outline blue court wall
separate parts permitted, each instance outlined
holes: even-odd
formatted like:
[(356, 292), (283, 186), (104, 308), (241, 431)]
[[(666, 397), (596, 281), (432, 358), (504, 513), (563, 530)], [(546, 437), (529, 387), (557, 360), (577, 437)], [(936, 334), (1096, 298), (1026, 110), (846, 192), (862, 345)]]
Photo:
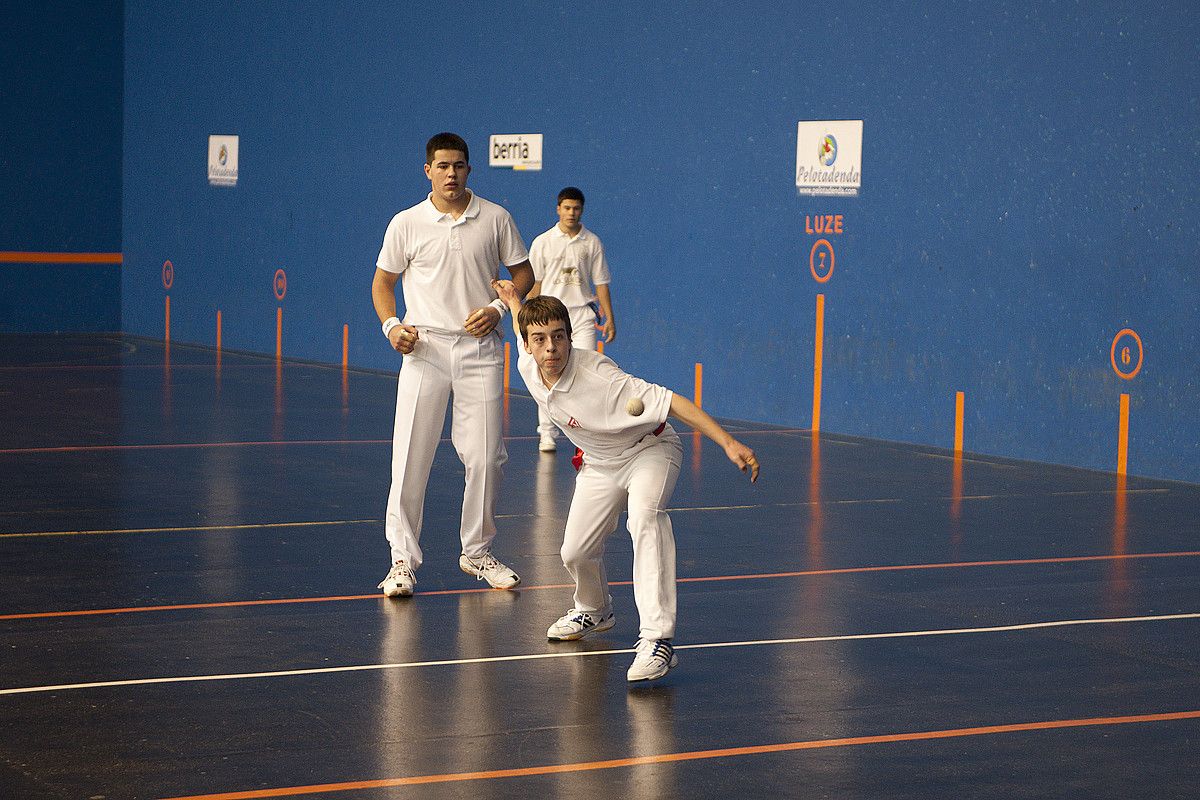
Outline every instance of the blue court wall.
[[(602, 236), (613, 268), (619, 338), (606, 352), (631, 371), (691, 395), (695, 362), (704, 364), (704, 407), (716, 415), (808, 428), (812, 422), (815, 297), (825, 296), (822, 431), (952, 447), (956, 392), (964, 392), (967, 451), (1115, 470), (1120, 395), (1129, 394), (1129, 473), (1200, 482), (1200, 397), (1197, 392), (1200, 121), (1200, 12), (1193, 2), (834, 4), (600, 4), (464, 3), (428, 11), (403, 3), (361, 2), (339, 7), (299, 2), (169, 4), (127, 0), (126, 11), (123, 313), (126, 332), (163, 335), (163, 261), (172, 260), (172, 339), (211, 345), (220, 308), (225, 347), (273, 353), (276, 308), (284, 308), (283, 354), (338, 364), (343, 324), (349, 326), (352, 365), (395, 368), (371, 307), (369, 286), (384, 227), (395, 212), (424, 198), (423, 143), (436, 130), (457, 130), (473, 146), (472, 188), (511, 210), (527, 242), (554, 222), (554, 195), (565, 184), (581, 186), (588, 196), (585, 223)], [(798, 120), (864, 120), (863, 189), (856, 198), (804, 198), (794, 188)], [(545, 135), (543, 170), (516, 172), (487, 166), (488, 134), (537, 132)], [(821, 285), (810, 275), (806, 216), (842, 214), (834, 275)], [(205, 177), (208, 135), (238, 134), (240, 178), (235, 188), (211, 187)], [(1109, 347), (1127, 327), (1143, 342), (1143, 367), (1131, 381), (1116, 377)], [(287, 296), (277, 302), (272, 278), (281, 267), (287, 274)]]
[[(0, 173), (0, 253), (119, 253), (121, 249), (122, 95), (124, 13), (121, 0), (60, 1), (50, 3), (6, 2), (0, 8)], [(0, 332), (115, 331), (120, 329), (120, 268), (118, 264), (68, 263), (23, 263), (6, 259), (0, 266)]]

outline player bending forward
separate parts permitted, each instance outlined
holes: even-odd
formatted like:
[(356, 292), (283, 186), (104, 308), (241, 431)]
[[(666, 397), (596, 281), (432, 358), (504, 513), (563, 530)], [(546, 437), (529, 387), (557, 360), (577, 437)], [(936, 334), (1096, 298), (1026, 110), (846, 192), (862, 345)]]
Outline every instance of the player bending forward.
[(628, 526), (634, 549), (633, 586), (641, 623), (635, 657), (626, 675), (631, 682), (658, 679), (679, 663), (671, 644), (676, 622), (675, 548), (671, 522), (666, 509), (680, 470), (683, 452), (678, 436), (666, 420), (670, 414), (722, 445), (730, 461), (756, 481), (760, 467), (752, 450), (738, 441), (690, 400), (625, 373), (611, 360), (598, 352), (572, 348), (570, 313), (558, 298), (539, 295), (523, 305), (511, 281), (493, 281), (497, 294), (512, 309), (515, 327), (524, 345), (519, 351), (518, 369), (533, 399), (584, 454), (566, 524), (561, 556), (575, 583), (574, 606), (546, 631), (550, 641), (571, 641), (612, 628), (615, 622), (603, 561), (605, 538), (615, 530), (619, 512), (628, 506)]

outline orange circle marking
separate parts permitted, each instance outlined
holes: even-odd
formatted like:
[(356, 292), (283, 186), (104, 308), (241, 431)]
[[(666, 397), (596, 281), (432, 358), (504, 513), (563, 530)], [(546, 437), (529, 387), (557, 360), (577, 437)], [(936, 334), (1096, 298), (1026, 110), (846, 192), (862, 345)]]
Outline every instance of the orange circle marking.
[[(1118, 332), (1114, 338), (1110, 350), (1110, 359), (1113, 369), (1120, 378), (1130, 380), (1139, 373), (1143, 362), (1143, 348), (1141, 340), (1136, 332), (1127, 328)], [(1123, 372), (1118, 363), (1116, 354), (1118, 342), (1125, 336), (1131, 336), (1137, 344), (1137, 357), (1136, 366), (1129, 372)], [(1128, 354), (1124, 353), (1123, 361), (1128, 364)]]
[(165, 260), (162, 269), (162, 282), (165, 289), (169, 290), (173, 286), (174, 269), (171, 260)]
[[(810, 271), (815, 280), (820, 283), (826, 283), (831, 277), (834, 269), (835, 259), (834, 252), (831, 243), (825, 239), (818, 239), (814, 244), (810, 252)], [(823, 277), (817, 271), (816, 264), (818, 251), (823, 244), (828, 253), (828, 270)]]
[(281, 268), (275, 272), (273, 281), (274, 293), (278, 300), (282, 301), (286, 295), (287, 285), (286, 272)]

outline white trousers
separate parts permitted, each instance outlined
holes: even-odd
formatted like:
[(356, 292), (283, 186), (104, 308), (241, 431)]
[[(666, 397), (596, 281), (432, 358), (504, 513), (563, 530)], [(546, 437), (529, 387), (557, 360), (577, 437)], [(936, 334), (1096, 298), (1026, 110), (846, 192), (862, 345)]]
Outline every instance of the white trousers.
[(633, 544), (633, 573), (634, 595), (640, 618), (640, 638), (653, 640), (674, 637), (676, 617), (676, 558), (672, 524), (666, 510), (680, 471), (683, 451), (677, 436), (669, 427), (663, 434), (637, 453), (619, 469), (598, 468), (585, 463), (578, 475), (565, 530), (561, 554), (564, 565), (575, 581), (574, 607), (580, 610), (606, 612), (612, 605), (603, 561), (606, 538), (616, 530), (619, 513), (628, 506), (628, 528)]
[(441, 334), (419, 329), (419, 341), (411, 354), (405, 356), (399, 375), (393, 444), (392, 475), (384, 530), (390, 546), (392, 561), (403, 559), (415, 570), (420, 567), (423, 557), (418, 542), (421, 533), (426, 486), (444, 422), (448, 399), (453, 395), (451, 440), (466, 471), (460, 530), (462, 552), (475, 558), (487, 550), (495, 535), (494, 508), (507, 455), (502, 438), (503, 347), (496, 335), (476, 339), (468, 335)]
[[(598, 332), (595, 326), (597, 321), (596, 311), (590, 305), (581, 307), (568, 309), (572, 327), (572, 348), (595, 350)], [(538, 410), (538, 424), (537, 431), (540, 436), (547, 436), (558, 439), (560, 432), (539, 405)]]

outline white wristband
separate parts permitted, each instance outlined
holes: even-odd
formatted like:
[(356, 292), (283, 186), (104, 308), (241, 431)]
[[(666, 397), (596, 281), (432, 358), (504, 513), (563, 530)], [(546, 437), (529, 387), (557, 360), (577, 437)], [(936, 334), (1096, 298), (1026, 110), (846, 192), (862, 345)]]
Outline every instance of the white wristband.
[(509, 309), (506, 303), (498, 298), (489, 304), (489, 305), (499, 311), (501, 318), (502, 318), (508, 313)]
[(389, 318), (382, 323), (382, 330), (385, 337), (389, 336), (391, 330), (395, 327), (401, 324), (399, 319), (394, 316)]

